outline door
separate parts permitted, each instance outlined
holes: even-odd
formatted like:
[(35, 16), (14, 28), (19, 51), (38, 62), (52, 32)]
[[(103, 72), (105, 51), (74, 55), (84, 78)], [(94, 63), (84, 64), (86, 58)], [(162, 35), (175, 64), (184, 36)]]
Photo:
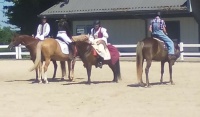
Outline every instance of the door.
[(169, 38), (171, 38), (174, 42), (179, 43), (180, 43), (180, 21), (167, 21), (165, 22), (166, 24), (166, 28)]

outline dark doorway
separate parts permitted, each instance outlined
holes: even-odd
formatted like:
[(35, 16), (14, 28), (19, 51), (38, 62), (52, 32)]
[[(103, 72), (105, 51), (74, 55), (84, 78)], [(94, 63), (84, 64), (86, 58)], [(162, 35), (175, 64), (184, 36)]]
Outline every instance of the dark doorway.
[(166, 21), (165, 24), (166, 22), (166, 27), (169, 38), (171, 38), (174, 42), (179, 43), (180, 43), (180, 21)]

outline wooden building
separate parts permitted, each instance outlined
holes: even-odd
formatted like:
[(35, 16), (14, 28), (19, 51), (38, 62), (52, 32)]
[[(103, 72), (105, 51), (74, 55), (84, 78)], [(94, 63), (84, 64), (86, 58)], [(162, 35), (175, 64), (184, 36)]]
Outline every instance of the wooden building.
[[(65, 0), (65, 2), (61, 2), (53, 6), (40, 14), (39, 16), (47, 16), (47, 18), (56, 18), (54, 19), (63, 18), (67, 18), (71, 25), (71, 29), (74, 36), (83, 33), (89, 33), (92, 26), (93, 20), (97, 19), (101, 20), (102, 26), (108, 29), (109, 37), (108, 41), (113, 44), (136, 44), (140, 40), (150, 35), (148, 31), (149, 21), (156, 16), (157, 12), (161, 12), (161, 16), (166, 22), (168, 33), (170, 38), (177, 42), (181, 42), (195, 44), (200, 44), (200, 0)], [(199, 51), (199, 48), (188, 48), (187, 51)]]

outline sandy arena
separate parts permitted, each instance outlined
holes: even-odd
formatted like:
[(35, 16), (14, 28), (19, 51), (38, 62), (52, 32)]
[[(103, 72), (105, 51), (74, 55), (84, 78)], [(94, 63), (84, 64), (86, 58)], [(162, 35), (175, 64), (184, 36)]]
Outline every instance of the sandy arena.
[[(198, 85), (200, 82), (199, 74), (200, 74), (200, 62), (177, 62), (173, 68), (173, 79), (176, 85), (170, 85), (169, 83), (162, 85), (159, 84), (160, 78), (160, 62), (153, 62), (149, 73), (151, 86), (150, 88), (137, 87), (136, 71), (135, 62), (131, 61), (121, 61), (121, 68), (122, 80), (118, 83), (111, 82), (113, 79), (113, 75), (108, 66), (104, 65), (102, 69), (97, 69), (93, 67), (91, 76), (92, 84), (90, 85), (86, 85), (87, 77), (86, 70), (84, 69), (81, 61), (77, 61), (75, 68), (75, 78), (73, 82), (66, 81), (60, 81), (61, 73), (60, 66), (58, 66), (57, 78), (54, 82), (50, 79), (53, 73), (53, 65), (51, 62), (48, 72), (49, 84), (40, 84), (32, 83), (35, 77), (35, 72), (29, 72), (28, 69), (34, 64), (29, 60), (0, 60), (1, 71), (0, 74), (0, 117), (200, 117), (200, 85)], [(165, 67), (164, 82), (169, 81), (168, 64)], [(145, 77), (142, 78), (145, 82)]]

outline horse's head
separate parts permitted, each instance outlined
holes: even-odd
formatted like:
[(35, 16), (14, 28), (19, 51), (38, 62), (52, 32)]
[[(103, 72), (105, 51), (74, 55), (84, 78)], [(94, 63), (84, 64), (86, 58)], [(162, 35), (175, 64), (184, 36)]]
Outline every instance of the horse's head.
[(13, 36), (9, 45), (8, 47), (11, 51), (15, 46), (18, 46), (21, 42), (20, 38), (18, 37), (21, 35), (17, 34), (13, 34), (15, 35)]
[(19, 45), (19, 44), (26, 45), (32, 41), (34, 40), (32, 39), (37, 40), (31, 36), (27, 35), (23, 35), (15, 34), (11, 40), (10, 44), (9, 44), (8, 48), (11, 50), (15, 47)]

